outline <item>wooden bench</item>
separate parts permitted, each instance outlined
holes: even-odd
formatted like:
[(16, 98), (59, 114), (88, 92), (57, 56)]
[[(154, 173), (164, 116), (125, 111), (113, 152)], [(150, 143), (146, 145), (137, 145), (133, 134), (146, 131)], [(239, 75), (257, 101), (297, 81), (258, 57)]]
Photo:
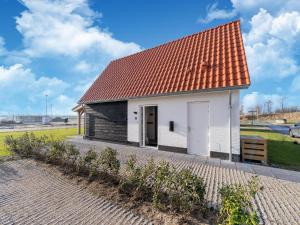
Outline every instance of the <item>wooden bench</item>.
[(264, 139), (258, 136), (241, 136), (241, 147), (242, 159), (243, 161), (248, 160), (254, 160), (259, 161), (264, 164), (267, 164), (267, 140)]

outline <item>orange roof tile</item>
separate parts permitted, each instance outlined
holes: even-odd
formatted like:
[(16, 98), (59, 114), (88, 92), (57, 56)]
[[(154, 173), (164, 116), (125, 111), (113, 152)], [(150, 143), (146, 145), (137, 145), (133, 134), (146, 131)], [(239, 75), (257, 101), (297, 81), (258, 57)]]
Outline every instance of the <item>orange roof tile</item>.
[(161, 95), (176, 93), (182, 93), (210, 89), (233, 88), (242, 88), (250, 86), (250, 81), (240, 27), (240, 21), (235, 21), (188, 36), (129, 56), (112, 61), (78, 102), (86, 103), (125, 99), (137, 97)]

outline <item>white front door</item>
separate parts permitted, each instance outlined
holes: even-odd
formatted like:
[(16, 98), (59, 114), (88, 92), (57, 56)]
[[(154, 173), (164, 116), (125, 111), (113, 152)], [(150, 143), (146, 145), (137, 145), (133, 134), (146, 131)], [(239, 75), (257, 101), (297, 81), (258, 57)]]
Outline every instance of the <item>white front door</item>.
[(189, 102), (188, 105), (188, 153), (190, 154), (194, 154), (198, 155), (207, 156), (209, 155), (209, 103), (207, 102)]

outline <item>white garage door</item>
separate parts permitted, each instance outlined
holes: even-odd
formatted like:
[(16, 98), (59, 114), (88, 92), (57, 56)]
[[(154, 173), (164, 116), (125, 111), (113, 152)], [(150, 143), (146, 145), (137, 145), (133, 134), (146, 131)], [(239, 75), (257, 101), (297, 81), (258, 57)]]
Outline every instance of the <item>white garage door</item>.
[(209, 103), (207, 102), (192, 102), (188, 103), (188, 153), (190, 154), (194, 154), (198, 155), (207, 156), (209, 155)]

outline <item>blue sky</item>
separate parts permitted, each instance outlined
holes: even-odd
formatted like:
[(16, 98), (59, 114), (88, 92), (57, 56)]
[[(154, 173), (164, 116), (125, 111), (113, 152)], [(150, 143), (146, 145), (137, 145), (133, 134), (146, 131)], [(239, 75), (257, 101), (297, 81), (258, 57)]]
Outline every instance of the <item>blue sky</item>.
[(263, 105), (265, 101), (272, 100), (274, 108), (279, 106), (281, 100), (284, 96), (286, 106), (300, 105), (300, 0), (265, 0), (191, 1), (169, 0), (164, 1), (116, 0), (40, 0), (0, 0), (0, 114), (40, 114), (45, 113), (45, 94), (47, 94), (54, 114), (69, 114), (77, 101), (110, 60), (140, 51), (177, 38), (237, 19), (241, 19), (242, 30), (252, 84), (250, 88), (241, 92), (241, 101), (246, 111), (258, 104)]

